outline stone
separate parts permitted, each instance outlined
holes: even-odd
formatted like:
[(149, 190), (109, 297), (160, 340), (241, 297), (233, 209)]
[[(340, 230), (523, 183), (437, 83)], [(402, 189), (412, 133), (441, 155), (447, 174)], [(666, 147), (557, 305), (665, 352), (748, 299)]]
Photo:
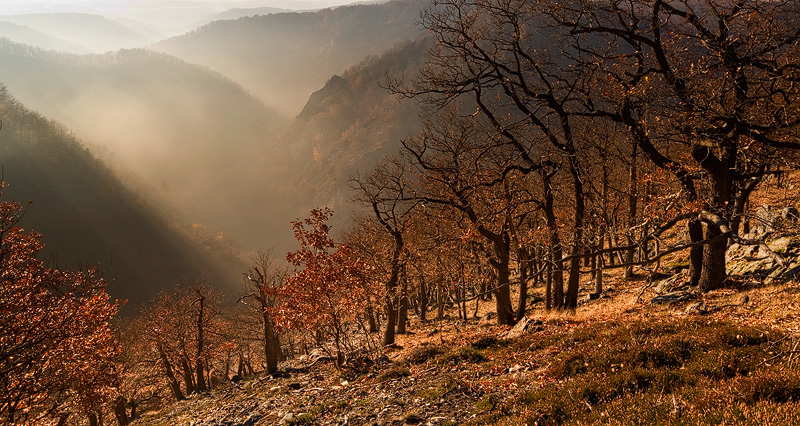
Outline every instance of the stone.
[(523, 317), (512, 329), (505, 333), (504, 338), (508, 339), (512, 339), (517, 338), (527, 333), (532, 333), (543, 330), (543, 322), (539, 319), (535, 320), (527, 317)]
[(412, 424), (414, 425), (422, 423), (425, 420), (419, 416), (415, 414), (411, 414), (405, 417), (405, 424)]
[(746, 294), (741, 294), (739, 295), (733, 299), (732, 304), (736, 306), (741, 306), (746, 305), (749, 301), (749, 296)]
[(689, 314), (693, 314), (704, 315), (710, 312), (708, 308), (702, 303), (700, 302), (696, 302), (698, 303), (693, 303), (688, 306), (685, 310), (685, 313)]
[(775, 253), (780, 254), (787, 253), (791, 242), (791, 238), (784, 236), (771, 241), (767, 244), (770, 249)]
[(771, 211), (768, 205), (762, 205), (755, 211), (755, 220), (756, 224), (753, 228), (755, 234), (760, 235), (775, 231), (777, 219), (781, 216)]
[(686, 291), (676, 291), (654, 297), (651, 301), (652, 304), (659, 304), (664, 303), (669, 304), (678, 303), (687, 300), (691, 298), (691, 294)]

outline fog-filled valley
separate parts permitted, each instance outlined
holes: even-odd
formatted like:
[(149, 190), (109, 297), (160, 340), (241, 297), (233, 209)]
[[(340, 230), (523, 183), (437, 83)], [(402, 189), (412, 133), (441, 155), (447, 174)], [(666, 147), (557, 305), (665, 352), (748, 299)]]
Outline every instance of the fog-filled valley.
[[(22, 224), (45, 234), (46, 253), (55, 253), (62, 267), (99, 263), (117, 283), (108, 289), (113, 296), (132, 300), (133, 306), (153, 296), (170, 281), (201, 275), (234, 297), (251, 254), (267, 248), (283, 254), (296, 246), (289, 222), (307, 215), (313, 207), (328, 206), (337, 211), (332, 223), (341, 228), (351, 219), (352, 195), (346, 179), (399, 149), (399, 142), (419, 125), (414, 102), (401, 102), (382, 87), (387, 75), (410, 76), (420, 67), (429, 46), (415, 23), (426, 2), (406, 0), (377, 5), (357, 5), (310, 12), (269, 14), (283, 8), (233, 8), (210, 16), (229, 20), (212, 22), (186, 34), (151, 45), (158, 33), (132, 30), (131, 23), (97, 15), (65, 13), (0, 16), (0, 75), (6, 102), (49, 120), (69, 142), (105, 181), (103, 190), (92, 187), (67, 178), (82, 173), (78, 167), (22, 166), (20, 154), (31, 144), (8, 145), (18, 124), (4, 116), (0, 136), (6, 149), (17, 154), (3, 156), (4, 178), (10, 184), (3, 198), (34, 203)], [(78, 211), (58, 205), (68, 201), (79, 207), (92, 191), (110, 191), (111, 185), (149, 225), (165, 227), (159, 239), (133, 244), (130, 236), (148, 234), (119, 211), (121, 200), (94, 198)], [(186, 251), (165, 255), (185, 243), (202, 252), (202, 241), (212, 241), (216, 260)], [(170, 266), (168, 274), (155, 267), (142, 269), (159, 276), (158, 280), (125, 266), (147, 264), (152, 256)], [(92, 53), (112, 46), (125, 47), (101, 54)], [(48, 155), (23, 157), (34, 164)], [(87, 47), (87, 40), (101, 41), (107, 45)], [(186, 266), (180, 259), (206, 259)]]
[(91, 155), (67, 129), (24, 107), (4, 90), (0, 94), (0, 113), (3, 119), (2, 154), (3, 177), (10, 183), (3, 191), (3, 200), (15, 200), (26, 206), (20, 225), (27, 229), (33, 229), (42, 234), (46, 249), (41, 253), (51, 266), (71, 269), (98, 264), (110, 281), (109, 292), (116, 297), (127, 300), (135, 307), (162, 289), (173, 286), (176, 282), (203, 278), (230, 292), (235, 292), (238, 284), (235, 274), (245, 266), (236, 248), (228, 247), (208, 236), (192, 235), (191, 230), (170, 221), (143, 198), (117, 180), (108, 168)]

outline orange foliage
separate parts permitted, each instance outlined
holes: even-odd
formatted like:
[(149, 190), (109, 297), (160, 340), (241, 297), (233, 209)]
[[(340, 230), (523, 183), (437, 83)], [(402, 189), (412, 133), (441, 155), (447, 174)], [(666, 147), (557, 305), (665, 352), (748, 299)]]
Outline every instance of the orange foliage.
[(116, 379), (113, 363), (119, 349), (110, 331), (109, 321), (118, 311), (119, 303), (111, 302), (105, 290), (106, 283), (98, 275), (96, 267), (83, 271), (63, 271), (46, 267), (36, 256), (44, 246), (39, 235), (33, 232), (26, 233), (16, 225), (21, 215), (21, 204), (2, 201), (0, 205), (0, 338), (0, 424), (47, 424), (56, 421), (57, 414), (67, 412), (86, 414), (98, 412), (101, 405), (111, 399)]
[(337, 358), (341, 363), (349, 331), (365, 308), (367, 299), (364, 283), (367, 279), (366, 275), (370, 269), (356, 254), (355, 250), (346, 245), (337, 245), (329, 236), (330, 227), (325, 223), (332, 214), (330, 208), (311, 210), (311, 217), (301, 221), (293, 221), (294, 234), (301, 246), (300, 250), (287, 254), (287, 259), (295, 268), (294, 272), (288, 279), (285, 285), (279, 288), (281, 304), (272, 310), (277, 327), (285, 329), (302, 329), (311, 332), (318, 343), (333, 340), (335, 347)]

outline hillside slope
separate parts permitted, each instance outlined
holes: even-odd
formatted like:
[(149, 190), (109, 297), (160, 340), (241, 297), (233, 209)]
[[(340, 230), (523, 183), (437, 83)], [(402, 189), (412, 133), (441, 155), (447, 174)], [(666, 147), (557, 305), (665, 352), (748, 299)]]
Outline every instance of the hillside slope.
[[(558, 425), (562, 424), (765, 425), (793, 424), (800, 405), (800, 373), (796, 369), (800, 322), (794, 313), (799, 307), (800, 282), (792, 279), (765, 285), (757, 281), (734, 280), (728, 287), (672, 304), (651, 304), (654, 294), (642, 275), (631, 281), (621, 281), (617, 273), (609, 274), (611, 285), (600, 300), (588, 300), (592, 285), (582, 288), (582, 302), (577, 314), (543, 313), (542, 297), (531, 297), (529, 316), (514, 328), (498, 326), (484, 315), (464, 321), (451, 318), (423, 323), (412, 317), (412, 333), (398, 337), (397, 345), (382, 350), (368, 358), (353, 358), (347, 368), (337, 372), (325, 359), (312, 364), (313, 358), (304, 356), (285, 364), (285, 374), (273, 376), (257, 375), (181, 402), (163, 411), (148, 413), (132, 424), (139, 426), (227, 425), (236, 426), (296, 425)], [(533, 294), (543, 296), (544, 288), (534, 288)], [(707, 307), (706, 312), (694, 309), (698, 304)]]
[(416, 104), (412, 101), (401, 101), (382, 87), (388, 74), (394, 76), (412, 76), (423, 65), (431, 42), (424, 37), (413, 42), (403, 43), (379, 55), (369, 57), (360, 64), (350, 68), (341, 75), (335, 75), (320, 89), (312, 94), (301, 112), (288, 129), (270, 142), (270, 149), (283, 152), (281, 156), (267, 154), (264, 158), (282, 158), (264, 169), (268, 172), (266, 180), (282, 183), (281, 192), (286, 197), (292, 195), (298, 202), (296, 215), (303, 215), (313, 207), (328, 206), (335, 210), (334, 223), (342, 224), (350, 219), (350, 212), (354, 207), (349, 201), (353, 194), (348, 185), (348, 179), (355, 174), (368, 172), (381, 159), (398, 153), (403, 139), (421, 126)]
[(3, 88), (0, 92), (0, 164), (3, 170), (3, 178), (10, 184), (3, 192), (3, 199), (30, 203), (19, 226), (42, 233), (46, 247), (42, 255), (61, 268), (72, 269), (98, 263), (105, 277), (111, 281), (107, 291), (114, 297), (129, 300), (129, 310), (155, 296), (159, 290), (172, 287), (180, 280), (204, 277), (212, 285), (233, 295), (239, 285), (240, 273), (247, 268), (232, 252), (204, 248), (201, 241), (193, 241), (169, 225), (165, 219), (143, 203), (135, 194), (127, 189), (65, 129), (24, 107)]

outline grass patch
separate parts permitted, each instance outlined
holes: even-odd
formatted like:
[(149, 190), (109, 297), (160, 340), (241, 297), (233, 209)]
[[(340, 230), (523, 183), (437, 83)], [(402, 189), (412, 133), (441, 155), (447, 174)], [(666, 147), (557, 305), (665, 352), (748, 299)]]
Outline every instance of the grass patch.
[(409, 354), (407, 354), (403, 361), (410, 364), (419, 364), (424, 363), (435, 358), (444, 353), (444, 352), (439, 346), (433, 345), (422, 345), (411, 350)]
[[(483, 424), (534, 424), (545, 425), (578, 424), (586, 425), (607, 424), (632, 425), (757, 424), (788, 418), (785, 414), (771, 414), (767, 408), (782, 404), (793, 407), (800, 403), (800, 372), (765, 362), (779, 353), (786, 353), (791, 339), (783, 339), (781, 332), (712, 321), (700, 318), (650, 323), (641, 322), (611, 326), (599, 324), (584, 326), (567, 333), (524, 339), (525, 346), (550, 358), (543, 362), (546, 383), (540, 387), (521, 390), (505, 401), (485, 394), (474, 408)], [(511, 347), (520, 347), (523, 343), (513, 342)]]
[(305, 413), (294, 417), (286, 421), (285, 424), (289, 426), (304, 425), (312, 425), (316, 419), (317, 415), (310, 413)]
[(461, 387), (462, 383), (458, 380), (452, 377), (447, 376), (442, 381), (435, 385), (420, 390), (415, 393), (416, 396), (425, 399), (433, 401), (438, 399), (450, 392)]
[(379, 382), (384, 382), (384, 381), (397, 379), (402, 377), (406, 377), (410, 376), (410, 372), (408, 368), (398, 364), (393, 364), (392, 366), (382, 371), (377, 377)]
[(480, 351), (472, 347), (461, 347), (447, 354), (444, 358), (445, 361), (451, 363), (458, 363), (462, 362), (477, 363), (483, 362), (486, 358)]

